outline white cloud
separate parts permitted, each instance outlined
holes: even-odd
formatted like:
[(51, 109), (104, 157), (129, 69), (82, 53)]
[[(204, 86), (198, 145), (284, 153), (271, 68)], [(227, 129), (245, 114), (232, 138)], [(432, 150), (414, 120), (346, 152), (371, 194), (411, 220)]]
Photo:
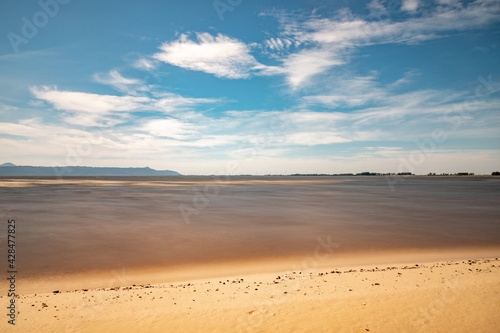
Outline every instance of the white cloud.
[(94, 77), (96, 81), (104, 84), (114, 85), (119, 84), (130, 85), (137, 84), (141, 84), (141, 81), (137, 79), (124, 78), (118, 71), (114, 70), (112, 70), (106, 75), (95, 74)]
[(14, 136), (35, 137), (45, 136), (44, 132), (27, 125), (12, 123), (7, 123), (3, 122), (1, 123), (0, 124), (0, 134), (5, 134)]
[(138, 58), (134, 63), (133, 61), (132, 66), (138, 69), (145, 70), (152, 70), (156, 69), (158, 61), (154, 59), (144, 58)]
[(66, 127), (67, 126), (52, 125), (44, 124), (40, 118), (31, 118), (18, 121), (17, 123), (0, 122), (0, 133), (15, 136), (19, 136), (29, 138), (37, 138), (35, 139), (45, 138), (52, 139), (60, 136), (64, 136), (66, 140), (61, 140), (60, 143), (64, 144), (68, 142), (69, 138), (76, 138), (80, 139), (84, 137), (88, 136), (88, 132), (80, 130)]
[(437, 3), (441, 5), (452, 6), (452, 7), (456, 7), (458, 8), (463, 7), (462, 2), (461, 4), (460, 0), (437, 0)]
[(338, 58), (334, 53), (321, 50), (316, 50), (303, 50), (297, 53), (291, 55), (284, 60), (284, 67), (287, 74), (287, 81), (292, 88), (296, 88), (308, 81), (313, 76), (324, 71), (330, 67), (344, 63), (344, 61)]
[(162, 52), (154, 54), (154, 58), (166, 63), (191, 70), (200, 71), (213, 74), (217, 77), (235, 79), (247, 78), (255, 72), (262, 72), (266, 67), (258, 62), (250, 53), (249, 47), (244, 43), (236, 39), (220, 34), (214, 37), (208, 33), (196, 33), (197, 42), (188, 39), (188, 36), (183, 34), (178, 40), (171, 42), (167, 42), (160, 46)]
[(104, 95), (88, 93), (67, 91), (60, 91), (55, 87), (50, 87), (44, 86), (40, 88), (32, 86), (31, 91), (35, 97), (46, 101), (52, 104), (55, 108), (59, 110), (105, 114), (114, 111), (130, 111), (143, 109), (145, 105), (150, 99), (147, 97), (125, 96)]
[(98, 82), (103, 84), (112, 86), (118, 90), (124, 92), (131, 92), (130, 85), (138, 85), (142, 84), (141, 80), (137, 79), (132, 79), (123, 77), (117, 70), (113, 70), (105, 74), (94, 74), (94, 79)]
[(263, 44), (264, 48), (274, 52), (278, 52), (285, 51), (289, 49), (294, 46), (298, 46), (299, 43), (289, 38), (281, 38), (277, 37), (275, 38), (271, 38), (264, 41)]
[(128, 112), (140, 110), (144, 109), (149, 101), (149, 97), (123, 96), (103, 95), (97, 94), (67, 91), (60, 91), (55, 87), (42, 86), (44, 87), (32, 87), (31, 91), (34, 96), (39, 99), (52, 104), (55, 109), (64, 111), (63, 118), (66, 122), (73, 124), (78, 124), (84, 126), (110, 126), (120, 122), (119, 118), (125, 118)]
[(176, 94), (165, 92), (159, 93), (152, 93), (153, 97), (150, 101), (149, 108), (153, 110), (163, 111), (167, 113), (171, 113), (179, 111), (186, 111), (186, 110), (201, 104), (210, 104), (219, 102), (219, 100), (214, 98), (194, 98), (184, 97)]
[(401, 8), (404, 12), (405, 11), (413, 13), (416, 12), (420, 4), (420, 1), (418, 0), (403, 0), (402, 3)]
[(10, 105), (5, 104), (0, 102), (0, 113), (6, 112), (9, 111), (14, 111), (18, 109), (17, 107)]
[(364, 149), (370, 151), (370, 153), (378, 155), (389, 155), (400, 154), (402, 149), (404, 148), (400, 147), (364, 147)]
[[(345, 111), (344, 117), (351, 120), (353, 126), (374, 126), (378, 125), (383, 126), (384, 122), (396, 124), (415, 118), (423, 119), (428, 116), (427, 122), (445, 115), (464, 108), (462, 101), (470, 94), (469, 92), (445, 90), (423, 90), (400, 92), (399, 86), (411, 81), (412, 76), (416, 75), (413, 71), (409, 71), (394, 82), (383, 85), (377, 82), (377, 73), (367, 76), (357, 76), (346, 74), (331, 78), (327, 77), (326, 82), (321, 88), (321, 92), (315, 95), (307, 95), (302, 98), (303, 102), (300, 107), (304, 109), (311, 107), (321, 106), (329, 109), (329, 115), (334, 111)], [(489, 117), (497, 101), (491, 98), (487, 101), (478, 99), (473, 101), (473, 105), (477, 110), (484, 111)]]
[[(173, 113), (187, 110), (201, 104), (217, 103), (218, 99), (200, 98), (189, 98), (170, 93), (158, 93), (152, 92), (152, 97), (146, 96), (134, 96), (128, 95), (120, 96), (68, 91), (61, 91), (54, 87), (42, 86), (44, 87), (32, 87), (31, 92), (37, 98), (53, 105), (55, 109), (66, 112), (63, 118), (69, 123), (87, 126), (111, 126), (121, 122), (128, 117), (131, 112), (154, 111), (168, 113)], [(120, 77), (115, 81), (136, 82), (134, 81)]]
[(191, 136), (197, 132), (193, 124), (183, 122), (176, 119), (170, 118), (165, 119), (158, 119), (152, 120), (148, 122), (144, 125), (143, 130), (155, 136), (162, 137), (167, 137), (175, 139), (182, 140), (187, 138)]
[(369, 17), (379, 18), (384, 16), (388, 16), (389, 14), (388, 10), (385, 8), (383, 4), (381, 4), (379, 0), (373, 0), (367, 4), (367, 7), (370, 12)]
[(307, 105), (314, 104), (321, 104), (331, 108), (344, 107), (353, 107), (366, 105), (368, 103), (379, 102), (385, 100), (388, 96), (389, 92), (379, 86), (375, 80), (375, 76), (357, 76), (347, 75), (337, 77), (330, 83), (325, 86), (323, 90), (327, 90), (328, 94), (311, 95), (303, 97), (303, 99)]
[(283, 141), (283, 145), (289, 145), (310, 146), (330, 144), (335, 143), (350, 142), (351, 140), (345, 137), (340, 136), (328, 131), (324, 132), (312, 131), (309, 128), (310, 132), (304, 132), (294, 133), (286, 135)]
[(70, 113), (68, 112), (61, 115), (61, 119), (69, 124), (81, 126), (87, 126), (110, 127), (124, 122), (130, 118), (127, 113), (121, 112), (122, 113), (106, 114), (84, 113)]
[(305, 126), (309, 126), (312, 128), (316, 128), (319, 126), (331, 126), (347, 118), (349, 114), (338, 112), (323, 112), (303, 111), (298, 112), (290, 112), (282, 115), (281, 117), (282, 121), (285, 121), (296, 126), (301, 125)]

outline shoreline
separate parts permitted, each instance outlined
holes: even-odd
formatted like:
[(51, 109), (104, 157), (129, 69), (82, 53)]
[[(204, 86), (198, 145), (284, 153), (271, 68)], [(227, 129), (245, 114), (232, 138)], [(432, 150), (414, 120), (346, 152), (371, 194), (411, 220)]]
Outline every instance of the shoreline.
[[(498, 313), (500, 306), (500, 262), (497, 257), (479, 258), (471, 254), (466, 258), (455, 260), (439, 260), (415, 261), (415, 256), (402, 263), (384, 263), (312, 268), (300, 270), (229, 275), (150, 284), (112, 285), (95, 289), (88, 288), (66, 291), (21, 294), (17, 300), (18, 312), (16, 329), (24, 332), (53, 331), (103, 332), (110, 331), (134, 332), (141, 329), (151, 332), (222, 331), (245, 332), (287, 332), (294, 329), (300, 331), (372, 332), (469, 331), (494, 332), (500, 324)], [(463, 256), (466, 252), (454, 251), (455, 258)], [(7, 301), (6, 296), (1, 297), (2, 304)], [(0, 329), (6, 325), (5, 319), (0, 325)]]
[(14, 176), (4, 175), (0, 177), (0, 188), (53, 187), (69, 186), (76, 187), (144, 187), (148, 186), (159, 187), (183, 187), (206, 186), (241, 186), (290, 185), (333, 185), (357, 179), (395, 178), (399, 179), (414, 178), (455, 178), (459, 179), (476, 178), (483, 178), (500, 179), (499, 175), (384, 175), (280, 175), (276, 176), (270, 175), (220, 175), (214, 176), (204, 175), (152, 176), (32, 176)]
[(201, 263), (190, 263), (171, 266), (121, 267), (74, 273), (50, 274), (39, 276), (23, 277), (20, 270), (19, 278), (22, 282), (18, 290), (18, 294), (30, 294), (44, 292), (50, 292), (54, 290), (67, 291), (82, 289), (94, 289), (145, 284), (172, 283), (183, 281), (228, 277), (240, 275), (265, 274), (272, 274), (297, 270), (332, 269), (348, 269), (363, 266), (392, 265), (407, 265), (412, 262), (433, 262), (455, 260), (465, 260), (473, 258), (491, 258), (500, 257), (500, 247), (495, 246), (483, 247), (414, 249), (382, 250), (371, 252), (360, 252), (336, 253), (334, 247), (328, 248), (325, 244), (312, 250), (310, 255), (276, 258), (258, 258), (233, 261)]

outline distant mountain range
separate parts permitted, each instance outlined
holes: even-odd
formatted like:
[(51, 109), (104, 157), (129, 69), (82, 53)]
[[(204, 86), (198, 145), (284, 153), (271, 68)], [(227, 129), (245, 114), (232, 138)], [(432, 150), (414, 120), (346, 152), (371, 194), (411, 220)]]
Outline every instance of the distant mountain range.
[(169, 170), (155, 170), (148, 167), (138, 168), (101, 167), (71, 166), (52, 167), (32, 166), (17, 166), (11, 163), (5, 163), (0, 165), (0, 176), (169, 176), (180, 175), (178, 172)]

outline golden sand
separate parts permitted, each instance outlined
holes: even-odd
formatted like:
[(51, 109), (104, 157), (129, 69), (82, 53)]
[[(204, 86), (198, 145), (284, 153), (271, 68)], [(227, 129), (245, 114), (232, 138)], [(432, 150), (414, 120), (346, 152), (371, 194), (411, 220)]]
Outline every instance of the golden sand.
[[(15, 328), (4, 319), (0, 324), (0, 331), (39, 332), (339, 332), (498, 332), (500, 325), (500, 261), (496, 258), (445, 261), (415, 262), (413, 257), (406, 263), (334, 267), (292, 270), (272, 273), (245, 274), (165, 283), (124, 285), (119, 272), (106, 286), (96, 289), (61, 290), (57, 293), (50, 292), (21, 294), (17, 300), (18, 313)], [(2, 305), (9, 301), (2, 295)], [(464, 254), (456, 253), (455, 258)]]

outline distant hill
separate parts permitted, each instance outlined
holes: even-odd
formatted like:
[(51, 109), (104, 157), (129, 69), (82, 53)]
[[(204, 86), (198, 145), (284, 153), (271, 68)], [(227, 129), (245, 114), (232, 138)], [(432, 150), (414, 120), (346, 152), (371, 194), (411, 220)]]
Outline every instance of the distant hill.
[(155, 170), (148, 167), (138, 168), (101, 167), (70, 166), (60, 167), (22, 166), (17, 166), (11, 163), (5, 163), (0, 165), (0, 176), (169, 176), (180, 175), (178, 172), (169, 170)]

